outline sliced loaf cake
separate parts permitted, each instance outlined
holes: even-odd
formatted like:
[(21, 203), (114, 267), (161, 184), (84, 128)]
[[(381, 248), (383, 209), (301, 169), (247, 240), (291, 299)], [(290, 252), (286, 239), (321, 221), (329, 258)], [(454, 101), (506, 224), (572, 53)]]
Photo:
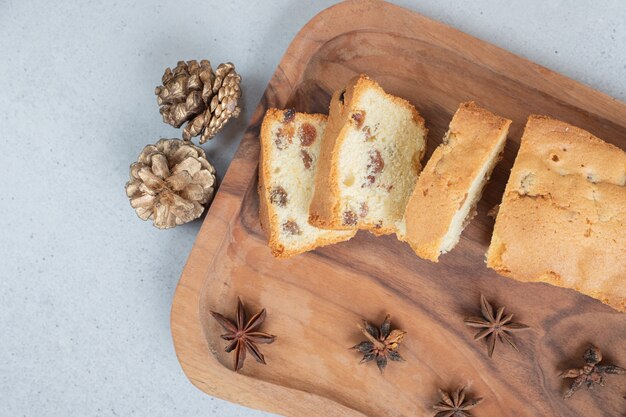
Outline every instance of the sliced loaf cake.
[(441, 254), (448, 252), (458, 243), (462, 231), (476, 213), (475, 208), (482, 194), (483, 189), (500, 157), (503, 150), (511, 121), (498, 116), (469, 102), (461, 104), (451, 122), (448, 131), (421, 173), (406, 209), (406, 230), (398, 233), (399, 239), (407, 241), (418, 256), (436, 262)]
[(310, 209), (309, 222), (316, 227), (347, 230), (366, 229), (378, 235), (394, 233), (403, 217), (406, 206), (421, 167), (420, 161), (425, 152), (427, 130), (422, 119), (414, 107), (406, 100), (387, 94), (376, 82), (362, 75), (352, 80), (345, 89), (337, 92), (332, 97), (327, 129), (324, 136), (315, 183), (315, 190)]
[(523, 281), (539, 281), (573, 289), (596, 298), (622, 312), (626, 312), (626, 153), (619, 148), (603, 141), (585, 130), (545, 116), (530, 116), (521, 141), (521, 145), (509, 178), (498, 213), (487, 257), (487, 266), (502, 274)]
[(269, 109), (266, 114), (261, 129), (261, 148), (259, 170), (260, 217), (262, 226), (268, 235), (269, 245), (274, 256), (284, 258), (313, 249), (316, 247), (350, 239), (355, 233), (354, 231), (339, 231), (320, 229), (308, 223), (310, 201), (313, 195), (314, 178), (319, 157), (322, 137), (326, 126), (326, 115), (298, 113), (291, 109), (287, 110)]

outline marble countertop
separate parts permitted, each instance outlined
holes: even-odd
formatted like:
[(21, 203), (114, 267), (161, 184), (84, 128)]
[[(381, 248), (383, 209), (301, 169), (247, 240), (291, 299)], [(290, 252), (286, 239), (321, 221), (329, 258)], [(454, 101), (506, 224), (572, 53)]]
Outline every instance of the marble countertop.
[[(243, 77), (244, 112), (204, 148), (222, 177), (248, 120), (285, 48), (302, 25), (332, 2), (295, 0), (175, 2), (140, 0), (133, 2), (57, 2), (4, 0), (0, 6), (0, 92), (0, 151), (3, 173), (0, 183), (0, 334), (0, 392), (2, 416), (261, 416), (268, 415), (206, 396), (187, 381), (175, 357), (169, 327), (170, 305), (177, 282), (200, 225), (199, 221), (163, 232), (137, 219), (124, 193), (129, 167), (144, 146), (163, 137), (176, 137), (180, 132), (162, 123), (153, 93), (164, 69), (180, 60), (208, 58), (215, 64), (232, 60)], [(529, 0), (522, 2), (426, 0), (396, 2), (574, 78), (621, 100), (626, 99), (626, 9), (622, 0), (591, 1)]]

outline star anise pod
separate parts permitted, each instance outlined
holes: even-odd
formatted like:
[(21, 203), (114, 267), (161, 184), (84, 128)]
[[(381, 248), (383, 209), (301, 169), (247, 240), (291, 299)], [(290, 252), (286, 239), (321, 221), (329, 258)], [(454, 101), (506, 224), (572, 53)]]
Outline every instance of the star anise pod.
[(476, 317), (470, 317), (465, 319), (465, 323), (469, 326), (483, 329), (474, 336), (474, 340), (480, 340), (487, 337), (488, 349), (488, 354), (491, 359), (495, 347), (496, 339), (503, 340), (510, 344), (515, 350), (519, 351), (512, 338), (509, 332), (524, 330), (529, 328), (529, 326), (519, 323), (512, 322), (513, 314), (504, 316), (504, 307), (500, 307), (494, 314), (494, 308), (487, 300), (483, 294), (481, 294), (481, 311), (484, 318)]
[(585, 364), (582, 368), (575, 368), (562, 371), (559, 375), (562, 378), (575, 378), (572, 384), (564, 395), (564, 399), (568, 399), (580, 388), (585, 385), (592, 390), (594, 383), (604, 387), (605, 377), (606, 374), (621, 374), (626, 372), (625, 369), (615, 365), (602, 365), (598, 364), (602, 361), (602, 354), (599, 348), (593, 345), (589, 345), (583, 356)]
[(274, 342), (276, 336), (266, 333), (257, 330), (265, 320), (266, 316), (265, 308), (246, 321), (246, 315), (242, 301), (238, 298), (236, 322), (233, 322), (222, 315), (211, 310), (211, 314), (216, 320), (227, 332), (220, 337), (223, 339), (230, 342), (225, 349), (226, 353), (234, 350), (234, 370), (237, 371), (242, 368), (246, 357), (246, 351), (250, 353), (259, 363), (266, 364), (263, 354), (260, 351), (257, 344), (268, 344)]
[(484, 398), (466, 399), (465, 391), (465, 387), (459, 387), (453, 393), (448, 393), (440, 389), (438, 391), (441, 400), (435, 405), (433, 407), (437, 412), (434, 417), (472, 417), (472, 414), (468, 410), (472, 409), (482, 402)]
[(391, 324), (389, 313), (380, 327), (376, 327), (367, 321), (363, 319), (363, 325), (357, 323), (357, 326), (362, 332), (368, 340), (359, 343), (351, 348), (360, 351), (364, 355), (360, 363), (363, 363), (375, 360), (380, 372), (383, 373), (389, 360), (396, 361), (404, 361), (397, 350), (406, 332), (398, 329), (391, 330)]

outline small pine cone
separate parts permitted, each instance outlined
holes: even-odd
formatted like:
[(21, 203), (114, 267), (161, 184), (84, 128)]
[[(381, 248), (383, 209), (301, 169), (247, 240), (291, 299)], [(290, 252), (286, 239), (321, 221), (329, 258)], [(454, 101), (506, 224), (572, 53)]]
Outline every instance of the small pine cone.
[(187, 121), (183, 134), (183, 139), (188, 140), (201, 134), (200, 142), (201, 144), (214, 137), (226, 122), (232, 117), (237, 117), (240, 113), (240, 109), (237, 104), (241, 94), (240, 84), (242, 79), (236, 72), (233, 63), (222, 63), (214, 72), (208, 60), (202, 60), (199, 64), (194, 60), (186, 62), (180, 60), (174, 70), (167, 69), (162, 79), (163, 85), (155, 88), (155, 92), (164, 122), (178, 128)]
[(191, 221), (201, 216), (205, 207), (211, 200), (214, 194), (216, 180), (214, 167), (209, 163), (203, 150), (189, 142), (178, 139), (162, 139), (155, 145), (149, 145), (145, 147), (139, 156), (138, 161), (132, 164), (130, 168), (130, 180), (125, 186), (131, 205), (135, 209), (138, 216), (144, 220), (152, 219), (155, 227), (162, 229), (171, 228)]

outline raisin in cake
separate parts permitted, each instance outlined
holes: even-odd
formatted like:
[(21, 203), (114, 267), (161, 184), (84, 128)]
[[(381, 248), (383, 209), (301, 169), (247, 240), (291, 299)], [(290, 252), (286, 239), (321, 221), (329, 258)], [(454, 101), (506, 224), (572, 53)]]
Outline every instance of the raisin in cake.
[(314, 178), (321, 145), (321, 139), (326, 126), (326, 115), (298, 113), (293, 110), (268, 109), (261, 128), (261, 150), (259, 170), (260, 215), (261, 223), (269, 238), (269, 245), (274, 256), (284, 258), (313, 249), (316, 247), (349, 239), (354, 235), (355, 231), (336, 231), (316, 228), (308, 223), (309, 207), (313, 192)]
[(583, 130), (560, 121), (543, 116), (530, 116), (521, 141), (521, 146), (513, 167), (498, 214), (491, 243), (487, 255), (487, 265), (502, 274), (524, 281), (541, 281), (575, 290), (598, 299), (621, 311), (626, 311), (626, 153)]
[(458, 243), (462, 231), (475, 214), (475, 207), (481, 196), (483, 189), (500, 157), (503, 150), (511, 121), (498, 116), (469, 102), (461, 104), (455, 114), (443, 139), (443, 143), (437, 147), (418, 179), (415, 188), (407, 206), (405, 215), (406, 231), (401, 230), (398, 234), (399, 239), (407, 241), (418, 256), (436, 262), (441, 254), (448, 252)]
[(333, 229), (367, 229), (378, 235), (394, 233), (404, 214), (405, 208), (421, 167), (420, 161), (425, 151), (427, 130), (422, 119), (414, 107), (407, 101), (386, 93), (374, 80), (362, 75), (350, 81), (346, 89), (335, 93), (331, 101), (328, 124), (323, 141), (315, 184), (315, 192), (310, 209), (309, 222), (317, 227)]

